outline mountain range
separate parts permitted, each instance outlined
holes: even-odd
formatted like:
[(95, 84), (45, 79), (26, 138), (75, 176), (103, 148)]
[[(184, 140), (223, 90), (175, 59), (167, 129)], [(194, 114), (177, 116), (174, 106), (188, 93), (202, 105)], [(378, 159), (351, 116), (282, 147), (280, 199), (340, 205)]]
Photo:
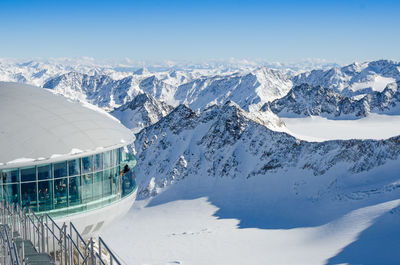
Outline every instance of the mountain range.
[(36, 84), (72, 99), (87, 101), (108, 111), (136, 134), (137, 139), (133, 145), (137, 153), (141, 196), (152, 194), (159, 188), (191, 175), (202, 174), (214, 177), (245, 178), (280, 171), (295, 171), (300, 174), (323, 175), (339, 164), (345, 164), (347, 174), (356, 174), (398, 159), (399, 137), (385, 140), (368, 140), (326, 141), (319, 143), (307, 142), (292, 136), (280, 117), (322, 116), (332, 119), (358, 119), (373, 113), (400, 115), (399, 63), (387, 59), (327, 69), (319, 69), (295, 73), (261, 66), (250, 69), (236, 69), (232, 71), (213, 69), (168, 69), (156, 72), (143, 68), (130, 71), (123, 71), (116, 68), (44, 64), (33, 61), (21, 64), (0, 63), (0, 80), (15, 81)]

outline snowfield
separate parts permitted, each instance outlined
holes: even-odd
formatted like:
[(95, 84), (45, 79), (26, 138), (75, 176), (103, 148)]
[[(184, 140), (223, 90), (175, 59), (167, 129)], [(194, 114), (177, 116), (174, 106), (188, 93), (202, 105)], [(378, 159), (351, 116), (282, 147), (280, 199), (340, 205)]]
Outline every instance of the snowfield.
[[(386, 194), (384, 200), (371, 197), (368, 202), (355, 200), (312, 201), (301, 198), (296, 200), (293, 194), (288, 196), (285, 190), (277, 186), (277, 182), (270, 182), (267, 187), (268, 180), (256, 179), (246, 183), (228, 179), (207, 179), (185, 180), (170, 187), (155, 198), (138, 201), (126, 216), (104, 232), (103, 236), (117, 252), (125, 263), (142, 265), (187, 264), (205, 265), (216, 264), (250, 264), (292, 265), (305, 264), (309, 265), (326, 264), (396, 264), (400, 254), (398, 250), (399, 245), (400, 199), (393, 199), (396, 194)], [(280, 191), (286, 195), (279, 196)]]
[(330, 120), (324, 117), (314, 116), (303, 118), (281, 118), (285, 123), (290, 133), (297, 138), (308, 141), (315, 141), (320, 142), (329, 140), (350, 139), (386, 139), (395, 136), (400, 135), (400, 115), (387, 115), (373, 114), (373, 113), (364, 118), (356, 120)]

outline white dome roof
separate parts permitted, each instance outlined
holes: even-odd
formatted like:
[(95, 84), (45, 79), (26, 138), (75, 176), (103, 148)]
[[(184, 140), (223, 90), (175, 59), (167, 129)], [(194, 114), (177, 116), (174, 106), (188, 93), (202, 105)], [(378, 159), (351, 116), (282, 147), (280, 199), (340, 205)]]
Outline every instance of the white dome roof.
[(0, 82), (0, 168), (17, 167), (24, 164), (41, 163), (67, 159), (73, 156), (81, 156), (126, 145), (134, 140), (134, 134), (122, 125), (115, 118), (103, 111), (91, 105), (71, 101), (60, 95), (56, 95), (45, 89), (18, 83)]

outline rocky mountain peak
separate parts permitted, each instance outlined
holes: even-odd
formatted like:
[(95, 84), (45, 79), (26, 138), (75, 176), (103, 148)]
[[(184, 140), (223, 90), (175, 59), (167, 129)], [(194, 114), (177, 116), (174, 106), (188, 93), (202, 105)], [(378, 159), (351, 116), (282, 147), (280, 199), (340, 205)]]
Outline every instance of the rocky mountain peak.
[(163, 102), (156, 99), (148, 93), (141, 93), (135, 97), (132, 101), (128, 102), (111, 112), (111, 114), (120, 120), (125, 126), (129, 128), (135, 132), (138, 132), (145, 127), (149, 126), (155, 123), (163, 117), (170, 113), (173, 109), (173, 107)]

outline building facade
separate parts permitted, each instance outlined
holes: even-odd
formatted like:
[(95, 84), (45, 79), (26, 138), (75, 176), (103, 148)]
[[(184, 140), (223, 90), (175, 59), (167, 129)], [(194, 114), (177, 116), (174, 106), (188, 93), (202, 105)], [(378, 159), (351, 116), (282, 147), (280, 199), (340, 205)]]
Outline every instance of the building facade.
[(98, 233), (108, 224), (126, 212), (134, 202), (136, 195), (136, 185), (134, 171), (137, 161), (128, 149), (134, 138), (133, 133), (108, 114), (92, 106), (68, 100), (62, 96), (54, 94), (44, 89), (21, 84), (0, 82), (0, 153), (0, 199), (12, 203), (16, 203), (37, 213), (47, 213), (59, 223), (73, 221), (83, 234), (88, 236)]

